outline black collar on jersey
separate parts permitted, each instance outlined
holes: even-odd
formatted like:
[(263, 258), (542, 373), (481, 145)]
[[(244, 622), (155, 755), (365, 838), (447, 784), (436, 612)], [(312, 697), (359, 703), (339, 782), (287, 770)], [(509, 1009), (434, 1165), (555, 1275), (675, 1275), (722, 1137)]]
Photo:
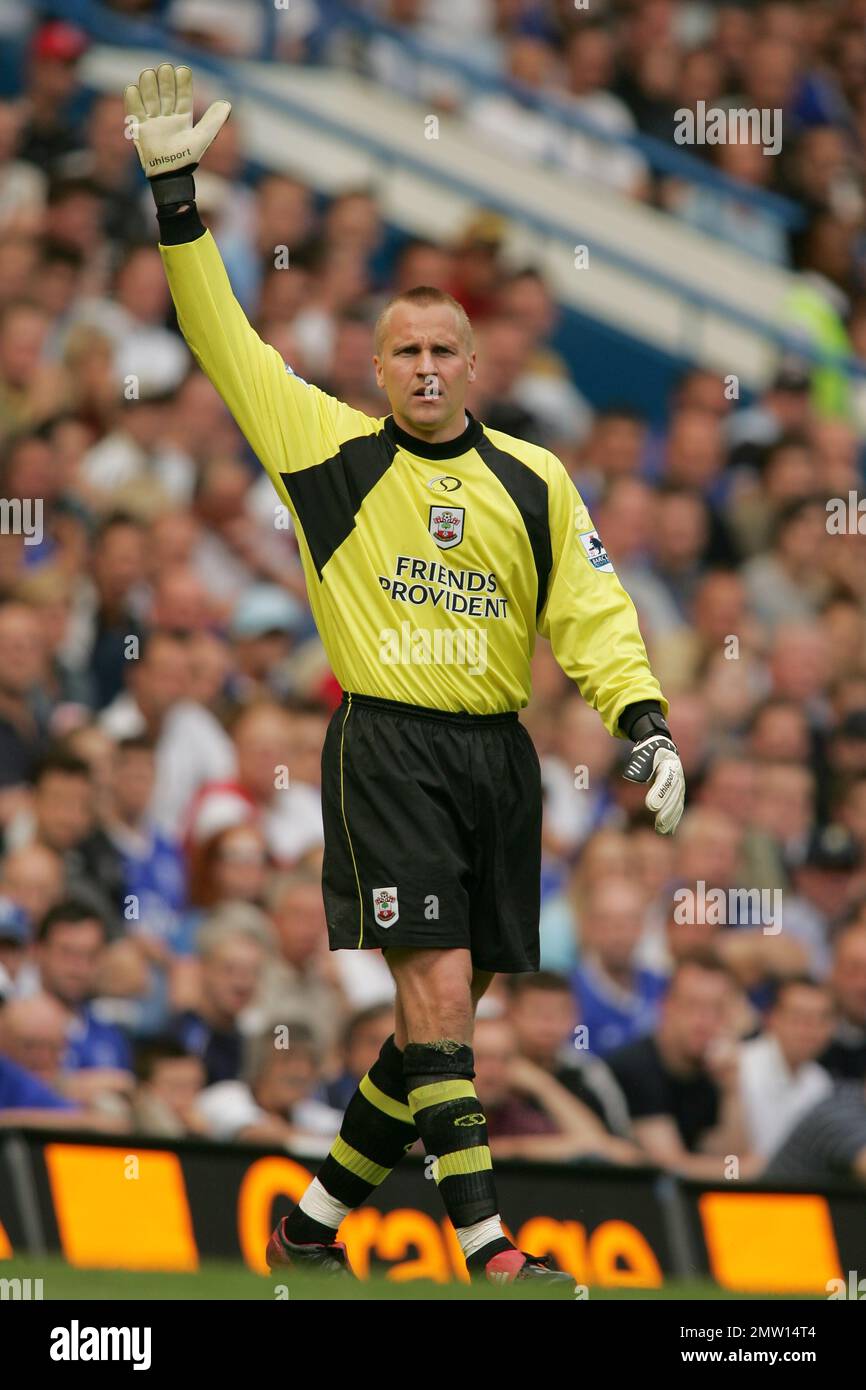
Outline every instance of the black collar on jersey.
[(408, 433), (396, 424), (393, 415), (386, 418), (383, 429), (386, 435), (395, 445), (417, 456), (434, 460), (448, 459), (458, 457), (476, 446), (483, 437), (483, 428), (470, 412), (465, 411), (469, 423), (463, 433), (451, 440), (435, 443), (429, 443)]

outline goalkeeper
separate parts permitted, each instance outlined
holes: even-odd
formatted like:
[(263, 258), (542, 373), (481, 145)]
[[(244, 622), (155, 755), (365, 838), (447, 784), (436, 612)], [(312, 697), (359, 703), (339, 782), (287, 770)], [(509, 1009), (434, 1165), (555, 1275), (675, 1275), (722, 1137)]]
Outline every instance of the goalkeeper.
[(253, 330), (232, 293), (219, 252), (196, 212), (193, 171), (230, 113), (228, 102), (215, 102), (194, 127), (191, 72), (165, 63), (125, 91), (136, 147), (156, 200), (161, 250), (181, 329), (197, 362), (220, 393), (293, 517), (313, 614), (333, 671), (345, 694), (329, 725), (322, 753), (323, 890), (331, 949), (381, 949), (396, 983), (396, 1028), (352, 1099), (331, 1152), (290, 1216), (282, 1218), (268, 1245), (268, 1262), (350, 1274), (344, 1245), (335, 1239), (343, 1218), (365, 1200), (420, 1135), (472, 1276), (494, 1280), (571, 1281), (549, 1261), (515, 1249), (501, 1225), (483, 1110), (473, 1087), (473, 1026), (476, 1004), (496, 973), (535, 971), (539, 965), (541, 790), (538, 757), (518, 714), (531, 695), (530, 664), (537, 631), (612, 734), (635, 742), (624, 776), (650, 785), (646, 799), (660, 834), (674, 831), (685, 801), (683, 771), (665, 719), (667, 704), (649, 666), (632, 604), (561, 461), (544, 449), (486, 428), (464, 408), (466, 389), (476, 373), (471, 326), (460, 304), (439, 290), (421, 286), (390, 301), (376, 324), (374, 366), (392, 413), (373, 419), (301, 380)]

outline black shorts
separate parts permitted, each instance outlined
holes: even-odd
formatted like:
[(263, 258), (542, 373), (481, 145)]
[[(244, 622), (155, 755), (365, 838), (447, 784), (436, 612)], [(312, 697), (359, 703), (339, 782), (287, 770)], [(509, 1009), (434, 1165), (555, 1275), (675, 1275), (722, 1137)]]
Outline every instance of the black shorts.
[(517, 972), (538, 970), (541, 848), (541, 789), (539, 760), (530, 736), (514, 712), (489, 716), (447, 713), (365, 696), (346, 695), (329, 723), (322, 754), (322, 797), (324, 828), (323, 891), (331, 950), (400, 947), (470, 949), (473, 966), (486, 971)]

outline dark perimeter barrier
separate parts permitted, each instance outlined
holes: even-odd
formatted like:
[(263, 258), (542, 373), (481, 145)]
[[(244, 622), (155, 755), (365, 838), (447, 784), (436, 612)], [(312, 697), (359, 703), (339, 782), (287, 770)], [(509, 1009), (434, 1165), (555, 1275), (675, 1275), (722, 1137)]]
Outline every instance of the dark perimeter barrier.
[[(744, 1293), (827, 1294), (831, 1279), (849, 1282), (849, 1271), (866, 1271), (866, 1193), (854, 1183), (822, 1188), (782, 1188), (734, 1180), (713, 1186), (678, 1180), (652, 1169), (619, 1169), (599, 1163), (552, 1164), (503, 1161), (496, 1164), (501, 1207), (517, 1245), (539, 1254), (549, 1253), (583, 1285), (654, 1290), (669, 1280), (713, 1280), (723, 1289)], [(193, 1272), (207, 1259), (237, 1260), (265, 1275), (264, 1248), (276, 1220), (296, 1203), (321, 1159), (241, 1145), (11, 1129), (0, 1134), (0, 1262), (20, 1256), (59, 1255), (75, 1267)], [(341, 1229), (354, 1268), (361, 1278), (377, 1268), (393, 1279), (468, 1280), (459, 1246), (439, 1200), (428, 1162), (407, 1158), (368, 1203), (347, 1218)]]

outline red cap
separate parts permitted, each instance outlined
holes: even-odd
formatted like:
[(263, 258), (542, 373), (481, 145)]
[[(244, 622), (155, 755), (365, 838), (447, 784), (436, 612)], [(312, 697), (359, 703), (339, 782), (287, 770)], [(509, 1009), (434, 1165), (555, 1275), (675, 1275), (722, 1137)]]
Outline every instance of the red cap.
[(41, 25), (34, 35), (31, 46), (31, 55), (34, 59), (72, 62), (81, 57), (88, 47), (87, 35), (80, 29), (66, 22), (53, 20)]

